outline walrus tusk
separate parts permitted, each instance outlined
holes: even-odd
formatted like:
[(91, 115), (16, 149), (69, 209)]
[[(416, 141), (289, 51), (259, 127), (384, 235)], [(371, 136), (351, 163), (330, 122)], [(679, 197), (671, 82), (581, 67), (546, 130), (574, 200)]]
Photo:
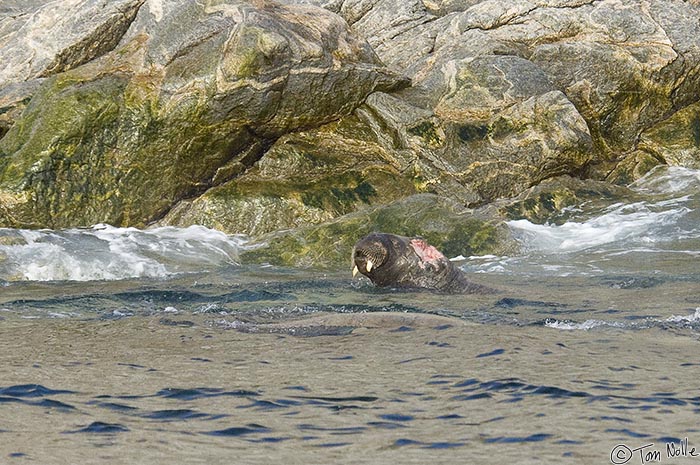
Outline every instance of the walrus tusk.
[(355, 265), (352, 270), (352, 274), (353, 278), (356, 276), (359, 271), (358, 267)]
[(366, 270), (368, 273), (371, 272), (372, 269), (374, 265), (372, 261), (371, 260), (367, 260), (366, 265)]

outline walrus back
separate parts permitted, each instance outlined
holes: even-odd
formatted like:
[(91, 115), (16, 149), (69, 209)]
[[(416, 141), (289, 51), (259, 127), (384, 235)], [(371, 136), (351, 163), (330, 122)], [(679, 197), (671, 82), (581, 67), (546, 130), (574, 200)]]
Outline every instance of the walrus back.
[(450, 262), (450, 265), (452, 269), (446, 280), (444, 285), (436, 290), (447, 293), (478, 294), (494, 294), (498, 292), (495, 289), (472, 282), (468, 280), (465, 274)]
[[(403, 276), (395, 280), (398, 287), (409, 288), (423, 288), (442, 293), (471, 294), (488, 294), (497, 292), (492, 289), (469, 281), (464, 273), (449, 260), (442, 255), (427, 263), (420, 257), (415, 255), (404, 259), (396, 268), (403, 271)], [(400, 275), (397, 270), (395, 276)]]

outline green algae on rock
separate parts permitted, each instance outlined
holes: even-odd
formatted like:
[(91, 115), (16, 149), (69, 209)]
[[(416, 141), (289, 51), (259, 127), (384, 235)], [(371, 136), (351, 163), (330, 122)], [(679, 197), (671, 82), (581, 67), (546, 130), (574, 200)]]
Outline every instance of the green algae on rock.
[(682, 166), (695, 169), (700, 169), (700, 103), (694, 103), (648, 129), (642, 133), (638, 148), (669, 165), (676, 166)]
[(412, 180), (398, 171), (383, 148), (376, 141), (356, 138), (363, 132), (356, 118), (347, 117), (340, 123), (333, 123), (316, 130), (296, 133), (281, 137), (253, 167), (237, 178), (211, 189), (196, 199), (179, 203), (160, 223), (179, 226), (199, 224), (234, 234), (260, 235), (275, 231), (324, 222), (372, 205), (388, 203), (415, 192)]
[(405, 236), (421, 236), (449, 257), (490, 254), (503, 254), (517, 250), (517, 246), (507, 227), (497, 217), (482, 217), (448, 199), (429, 194), (417, 194), (386, 205), (369, 208), (343, 216), (323, 224), (297, 228), (293, 230), (273, 233), (260, 237), (256, 248), (243, 253), (241, 257), (244, 262), (306, 267), (336, 268), (349, 263), (352, 247), (359, 238), (372, 232), (389, 232)]
[(228, 181), (251, 167), (277, 138), (292, 131), (326, 124), (352, 111), (375, 89), (387, 90), (406, 82), (384, 68), (366, 43), (350, 33), (341, 17), (315, 7), (290, 7), (270, 2), (256, 6), (248, 2), (232, 1), (213, 6), (192, 2), (165, 5), (156, 17), (142, 8), (120, 46), (110, 53), (68, 71), (56, 74), (43, 82), (24, 113), (0, 141), (0, 225), (19, 227), (70, 227), (104, 222), (120, 226), (143, 226), (160, 218), (182, 199), (197, 197), (208, 189)]

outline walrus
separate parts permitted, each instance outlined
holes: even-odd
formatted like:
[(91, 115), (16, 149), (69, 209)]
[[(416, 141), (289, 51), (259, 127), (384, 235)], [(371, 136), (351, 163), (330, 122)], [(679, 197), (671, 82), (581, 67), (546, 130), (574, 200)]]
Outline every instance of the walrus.
[(353, 272), (354, 277), (358, 272), (366, 276), (377, 286), (410, 289), (425, 289), (445, 293), (494, 293), (492, 289), (468, 281), (463, 273), (438, 250), (419, 237), (410, 238), (386, 233), (372, 233), (359, 240), (352, 250)]

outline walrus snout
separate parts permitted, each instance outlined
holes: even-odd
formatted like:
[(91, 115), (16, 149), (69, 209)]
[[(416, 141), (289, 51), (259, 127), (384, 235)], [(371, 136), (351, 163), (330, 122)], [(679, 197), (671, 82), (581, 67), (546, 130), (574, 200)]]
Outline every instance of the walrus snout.
[(359, 272), (368, 275), (372, 270), (382, 266), (386, 260), (388, 254), (388, 250), (386, 246), (382, 241), (380, 236), (376, 234), (372, 234), (360, 240), (353, 249), (352, 257), (353, 267), (352, 271), (353, 277)]

